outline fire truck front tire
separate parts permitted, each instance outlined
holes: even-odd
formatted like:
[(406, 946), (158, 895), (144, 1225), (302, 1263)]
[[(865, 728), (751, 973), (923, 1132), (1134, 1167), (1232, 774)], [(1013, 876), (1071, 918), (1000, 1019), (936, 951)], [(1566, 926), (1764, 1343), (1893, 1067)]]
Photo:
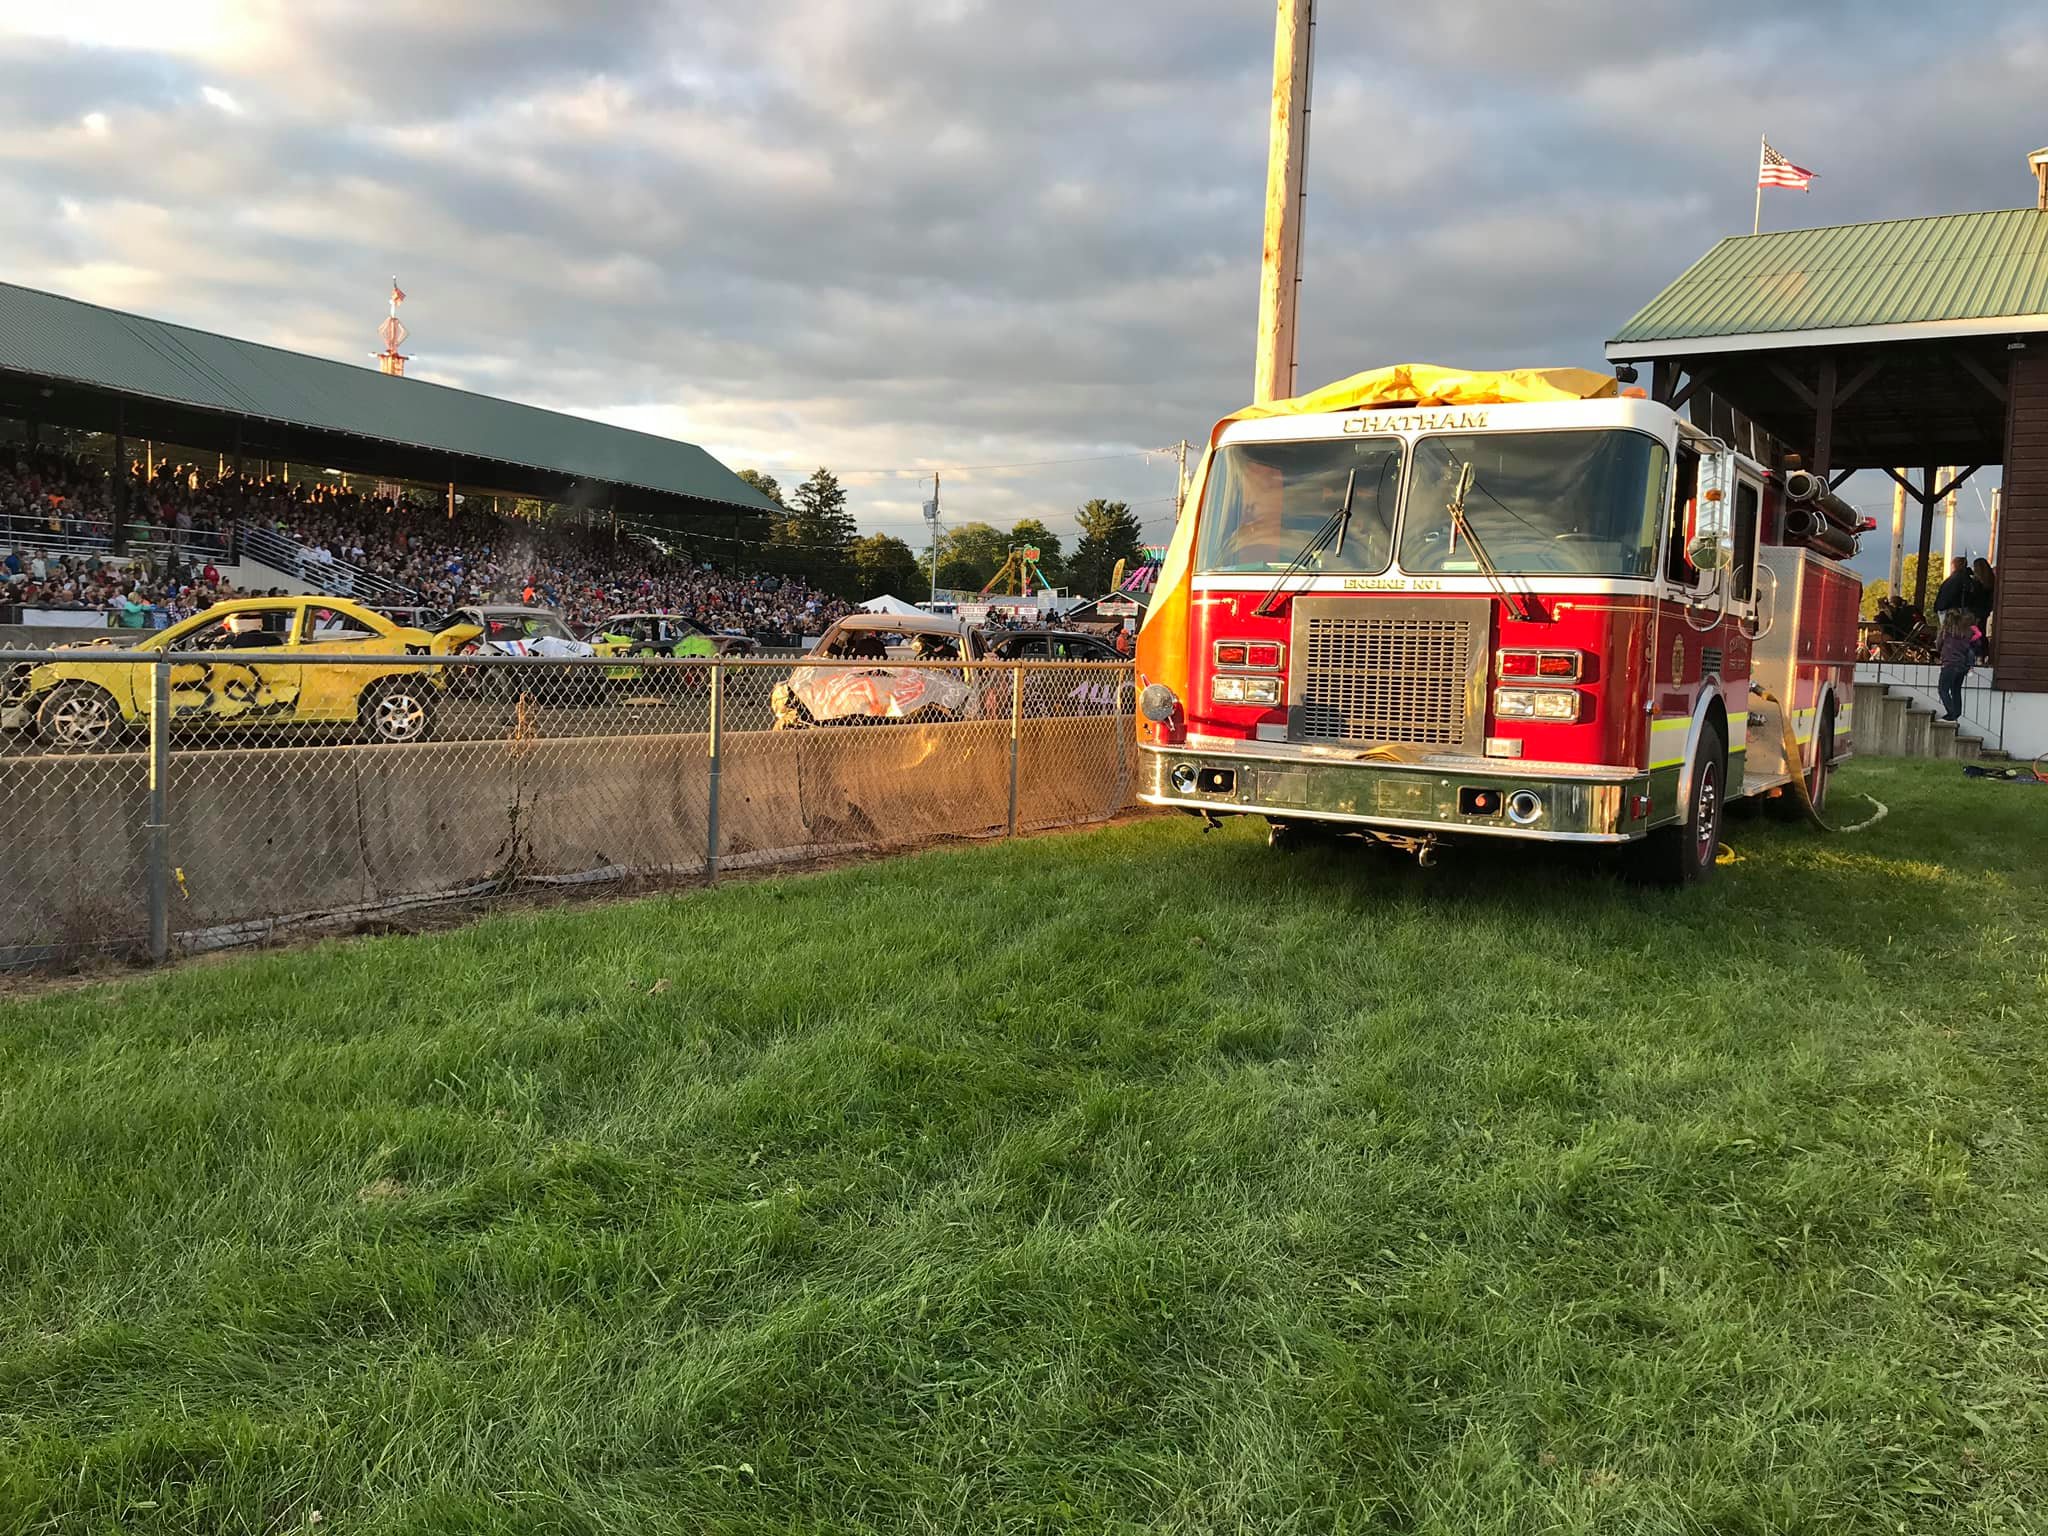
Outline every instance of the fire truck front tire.
[(1713, 871), (1719, 847), (1726, 801), (1727, 746), (1718, 726), (1707, 725), (1701, 734), (1693, 767), (1687, 815), (1680, 823), (1650, 833), (1641, 846), (1641, 873), (1652, 882), (1675, 887), (1690, 886), (1706, 879)]

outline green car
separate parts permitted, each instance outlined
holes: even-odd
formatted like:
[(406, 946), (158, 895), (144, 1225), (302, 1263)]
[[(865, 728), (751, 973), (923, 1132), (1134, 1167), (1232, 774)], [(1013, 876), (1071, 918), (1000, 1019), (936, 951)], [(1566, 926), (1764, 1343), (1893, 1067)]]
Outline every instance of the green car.
[[(746, 637), (714, 634), (681, 615), (651, 612), (616, 614), (588, 631), (595, 655), (625, 658), (663, 657), (700, 658), (747, 656), (759, 649), (756, 641)], [(674, 674), (632, 666), (607, 667), (604, 676), (613, 681), (653, 683), (671, 676), (677, 681), (697, 674), (695, 669), (676, 669)]]

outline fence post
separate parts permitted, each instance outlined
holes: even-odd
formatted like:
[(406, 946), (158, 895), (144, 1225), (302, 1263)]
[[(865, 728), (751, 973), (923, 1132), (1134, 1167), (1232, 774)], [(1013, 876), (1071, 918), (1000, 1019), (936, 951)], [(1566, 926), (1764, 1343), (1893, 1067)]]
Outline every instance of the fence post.
[(1019, 781), (1019, 750), (1021, 730), (1023, 688), (1023, 662), (1013, 663), (1012, 676), (1013, 680), (1010, 725), (1010, 749), (1007, 836), (1015, 837), (1018, 827)]
[(711, 666), (709, 729), (708, 736), (709, 768), (709, 792), (707, 828), (706, 878), (714, 884), (718, 877), (720, 837), (722, 729), (724, 673), (721, 661), (713, 660)]
[(149, 722), (149, 745), (147, 847), (147, 897), (150, 957), (153, 964), (165, 962), (168, 950), (170, 866), (169, 862), (167, 797), (169, 768), (170, 664), (166, 656), (157, 656), (152, 667), (152, 699)]

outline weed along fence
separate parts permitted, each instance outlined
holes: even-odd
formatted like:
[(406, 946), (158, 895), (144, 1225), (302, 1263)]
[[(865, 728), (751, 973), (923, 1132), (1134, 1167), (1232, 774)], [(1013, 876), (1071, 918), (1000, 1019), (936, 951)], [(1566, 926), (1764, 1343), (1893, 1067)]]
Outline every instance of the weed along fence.
[(822, 856), (1073, 825), (1110, 817), (1135, 802), (1131, 669), (1121, 664), (478, 657), (362, 654), (338, 645), (327, 651), (225, 650), (163, 656), (107, 650), (9, 656), (0, 751), (0, 801), (9, 811), (0, 847), (0, 966), (115, 952), (162, 957), (248, 941), (288, 927), (387, 916), (425, 905), (559, 886), (686, 879)]

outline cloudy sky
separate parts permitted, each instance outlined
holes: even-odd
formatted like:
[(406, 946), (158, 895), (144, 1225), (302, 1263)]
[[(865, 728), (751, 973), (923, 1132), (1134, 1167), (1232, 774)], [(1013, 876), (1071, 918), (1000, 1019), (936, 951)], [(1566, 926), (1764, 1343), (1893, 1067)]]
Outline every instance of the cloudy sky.
[[(1271, 56), (1268, 0), (606, 0), (195, 0), (0, 0), (0, 278), (368, 365), (390, 275), (404, 285), (419, 375), (677, 436), (792, 482), (820, 462), (843, 472), (863, 526), (916, 536), (919, 474), (945, 465), (948, 518), (1042, 516), (1059, 529), (1088, 495), (1125, 496), (1161, 539), (1171, 518), (1171, 460), (1142, 452), (1192, 437), (1249, 395)], [(1748, 230), (1758, 131), (1820, 176), (1813, 194), (1766, 193), (1766, 228), (2022, 205), (2031, 198), (2023, 154), (2048, 139), (2048, 35), (2027, 7), (1963, 3), (1491, 3), (1399, 8), (1325, 0), (1318, 32), (1301, 325), (1304, 385), (1389, 361), (1599, 364), (1604, 338), (1717, 237)], [(1965, 538), (1983, 522), (1965, 490)]]

